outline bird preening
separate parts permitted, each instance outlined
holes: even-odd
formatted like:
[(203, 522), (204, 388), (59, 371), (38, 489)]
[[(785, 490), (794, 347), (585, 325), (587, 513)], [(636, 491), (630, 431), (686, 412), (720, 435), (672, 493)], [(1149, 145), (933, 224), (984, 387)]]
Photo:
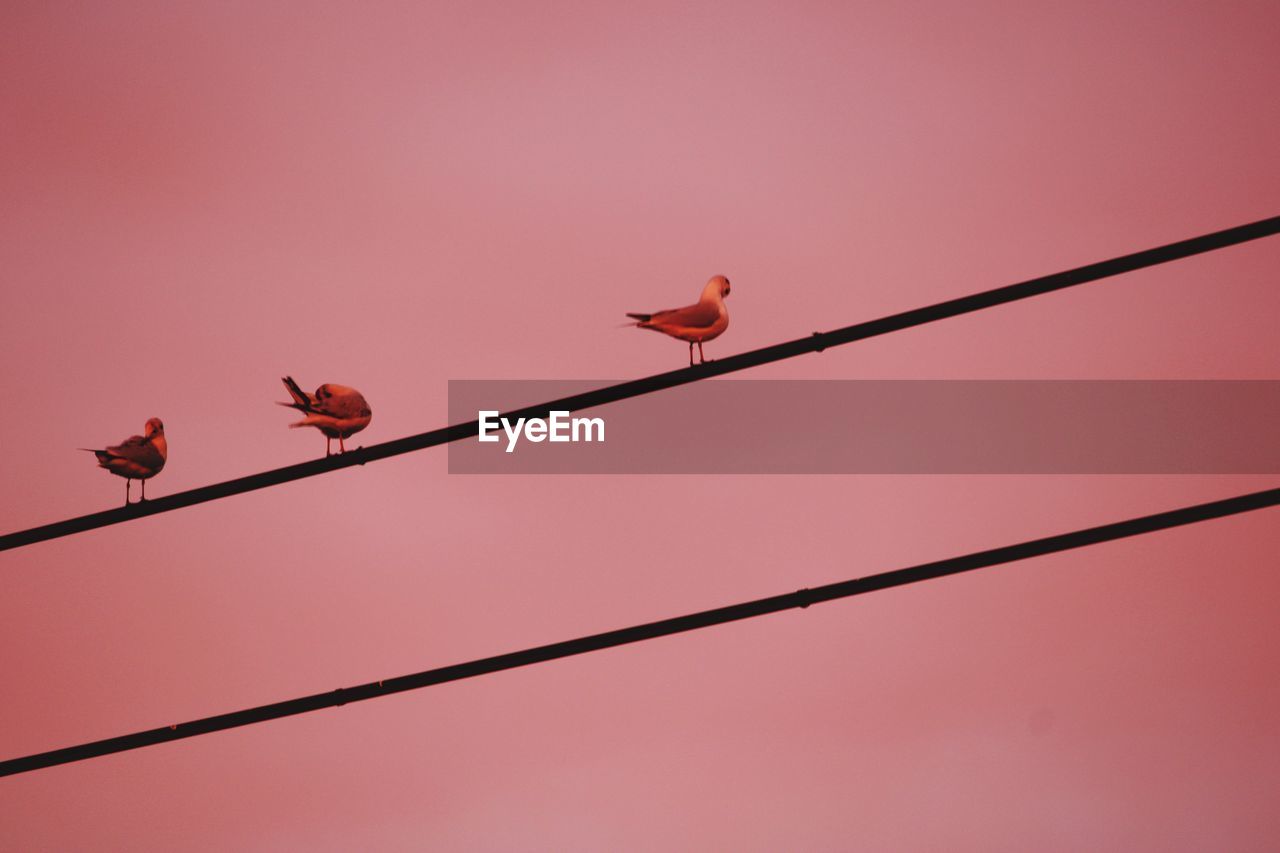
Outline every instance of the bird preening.
[(100, 467), (126, 479), (126, 507), (130, 502), (130, 487), (133, 479), (139, 479), (142, 484), (141, 500), (145, 501), (145, 482), (163, 469), (167, 459), (167, 445), (162, 420), (153, 417), (146, 422), (143, 436), (133, 435), (119, 445), (100, 449), (79, 448), (95, 454)]
[(724, 275), (715, 275), (707, 282), (697, 303), (681, 308), (661, 311), (650, 314), (629, 312), (625, 315), (636, 321), (633, 325), (640, 328), (651, 329), (688, 342), (690, 366), (693, 366), (693, 346), (697, 344), (700, 363), (704, 363), (702, 344), (717, 337), (727, 329), (729, 317), (724, 300), (730, 293), (730, 282)]
[(293, 400), (277, 404), (293, 408), (306, 415), (301, 421), (290, 424), (291, 428), (314, 426), (326, 436), (326, 457), (331, 453), (331, 442), (335, 437), (340, 443), (340, 452), (345, 452), (344, 439), (366, 428), (371, 420), (371, 409), (363, 396), (356, 390), (346, 386), (330, 383), (321, 384), (313, 395), (305, 393), (291, 377), (287, 376), (281, 379)]

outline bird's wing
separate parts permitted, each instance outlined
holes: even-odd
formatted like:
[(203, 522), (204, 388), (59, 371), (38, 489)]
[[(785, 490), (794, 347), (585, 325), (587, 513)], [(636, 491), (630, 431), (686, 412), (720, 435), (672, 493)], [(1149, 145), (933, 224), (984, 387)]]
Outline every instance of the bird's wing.
[(338, 419), (348, 419), (368, 416), (371, 412), (363, 396), (353, 389), (337, 387), (327, 384), (321, 386), (317, 391), (316, 400), (311, 407), (311, 411)]
[(698, 328), (712, 326), (719, 318), (720, 314), (715, 304), (701, 302), (686, 307), (658, 312), (654, 313), (647, 322), (651, 325), (666, 325)]
[(111, 456), (127, 460), (149, 468), (157, 468), (164, 465), (165, 460), (151, 441), (144, 437), (135, 435), (127, 439), (119, 445), (106, 448), (104, 452)]
[(315, 397), (306, 393), (300, 388), (292, 377), (287, 376), (282, 378), (282, 381), (293, 400), (293, 403), (281, 403), (281, 405), (289, 406), (304, 412), (310, 410), (315, 402)]

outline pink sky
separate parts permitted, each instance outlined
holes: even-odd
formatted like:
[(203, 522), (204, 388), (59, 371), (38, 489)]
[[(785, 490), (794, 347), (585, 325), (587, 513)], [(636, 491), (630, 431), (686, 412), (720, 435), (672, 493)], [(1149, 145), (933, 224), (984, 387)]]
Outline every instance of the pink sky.
[[(171, 458), (147, 491), (157, 496), (318, 456), (322, 437), (287, 429), (280, 375), (358, 386), (375, 410), (365, 445), (444, 425), (448, 379), (611, 379), (681, 367), (685, 345), (619, 327), (623, 312), (685, 304), (714, 272), (732, 278), (731, 329), (706, 350), (720, 356), (1280, 213), (1279, 13), (1273, 3), (202, 4), (7, 3), (0, 10), (0, 355), (6, 411), (2, 533), (118, 505), (123, 485), (74, 448), (114, 442), (163, 417)], [(437, 688), (0, 780), (0, 848), (18, 850), (1004, 850), (1265, 849), (1280, 831), (1278, 528), (1273, 510)], [(1269, 477), (450, 477), (441, 448), (5, 553), (0, 559), (0, 755), (3, 759), (1276, 485)], [(749, 372), (752, 378), (1280, 378), (1280, 240), (1271, 239)]]

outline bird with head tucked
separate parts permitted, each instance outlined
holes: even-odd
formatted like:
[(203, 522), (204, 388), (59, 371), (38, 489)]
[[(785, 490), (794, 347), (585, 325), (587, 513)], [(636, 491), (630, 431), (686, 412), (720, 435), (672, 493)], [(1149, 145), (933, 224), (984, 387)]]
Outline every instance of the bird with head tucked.
[(146, 422), (143, 436), (133, 435), (120, 444), (102, 449), (79, 448), (96, 454), (99, 466), (118, 476), (126, 478), (126, 506), (130, 501), (130, 487), (133, 479), (139, 479), (142, 484), (141, 500), (145, 501), (145, 482), (162, 470), (167, 460), (167, 445), (162, 420), (153, 417)]
[(296, 409), (306, 416), (300, 421), (290, 424), (291, 428), (314, 426), (326, 436), (326, 456), (330, 456), (331, 442), (336, 437), (340, 443), (340, 452), (345, 452), (345, 439), (367, 427), (371, 420), (371, 409), (362, 394), (353, 388), (332, 383), (326, 383), (319, 386), (314, 394), (305, 393), (291, 377), (285, 376), (282, 380), (293, 401), (277, 404)]

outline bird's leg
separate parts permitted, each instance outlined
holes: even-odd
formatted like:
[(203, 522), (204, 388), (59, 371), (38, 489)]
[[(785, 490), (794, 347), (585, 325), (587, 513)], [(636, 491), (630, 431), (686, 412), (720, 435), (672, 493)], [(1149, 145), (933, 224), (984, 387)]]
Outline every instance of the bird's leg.
[(141, 482), (141, 501), (146, 501), (145, 494), (145, 478), (139, 482)]
[(690, 366), (694, 366), (693, 355), (693, 350), (694, 344), (691, 340), (689, 343), (689, 362)]
[(331, 438), (326, 435), (326, 458), (331, 455)]
[(703, 355), (702, 342), (698, 340), (699, 362), (701, 363), (705, 363), (705, 359)]
[(130, 502), (130, 496), (131, 478), (126, 478), (126, 507)]
[(345, 445), (343, 436), (340, 433), (339, 437), (340, 445), (340, 452), (345, 454)]

